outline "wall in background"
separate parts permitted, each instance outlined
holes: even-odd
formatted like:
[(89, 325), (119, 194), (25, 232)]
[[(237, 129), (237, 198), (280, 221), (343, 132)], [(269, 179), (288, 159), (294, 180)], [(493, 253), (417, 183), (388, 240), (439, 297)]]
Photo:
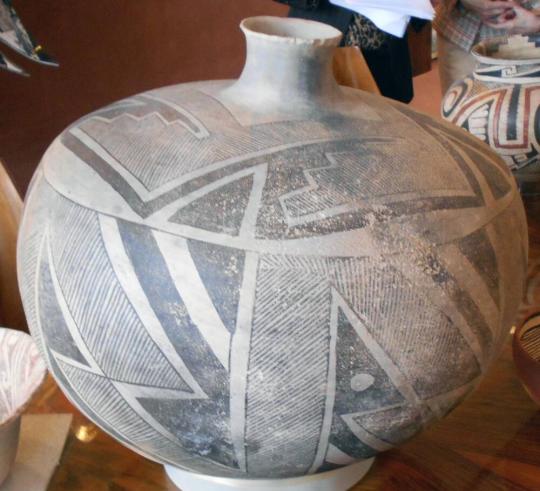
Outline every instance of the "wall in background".
[(31, 74), (31, 78), (22, 78), (0, 71), (0, 155), (20, 192), (24, 193), (33, 172), (41, 156), (56, 135), (70, 123), (87, 113), (113, 101), (151, 88), (188, 81), (237, 77), (244, 59), (244, 40), (237, 26), (242, 18), (254, 15), (285, 15), (288, 9), (270, 0), (95, 0), (88, 1), (56, 0), (26, 1), (12, 0), (27, 29), (62, 65), (57, 69), (39, 66), (26, 61), (11, 51), (3, 50)]

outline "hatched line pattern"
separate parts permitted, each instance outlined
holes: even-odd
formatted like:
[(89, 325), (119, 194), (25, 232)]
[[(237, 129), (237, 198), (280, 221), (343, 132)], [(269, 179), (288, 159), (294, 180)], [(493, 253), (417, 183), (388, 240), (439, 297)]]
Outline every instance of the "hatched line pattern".
[[(325, 380), (328, 367), (329, 288), (313, 275), (300, 278), (294, 271), (266, 271), (260, 268), (257, 287), (257, 296), (252, 334), (248, 378), (246, 430), (247, 454), (247, 470), (261, 475), (273, 468), (278, 470), (283, 475), (293, 474), (302, 475), (308, 471), (314, 459), (320, 435), (325, 403), (325, 389), (320, 387), (321, 380)], [(281, 304), (280, 312), (276, 314), (276, 300)]]
[(65, 218), (63, 223), (60, 219), (53, 225), (51, 249), (55, 252), (54, 261), (64, 296), (83, 339), (95, 357), (102, 370), (115, 379), (131, 383), (182, 390), (189, 390), (179, 375), (168, 363), (161, 352), (148, 335), (117, 280), (111, 267), (101, 237), (97, 214), (67, 202), (59, 196), (56, 205), (64, 211), (57, 216)]
[(146, 422), (139, 417), (123, 399), (106, 378), (85, 371), (57, 359), (58, 364), (79, 395), (98, 412), (103, 419), (120, 433), (130, 440), (136, 443), (143, 443), (154, 438), (156, 433)]

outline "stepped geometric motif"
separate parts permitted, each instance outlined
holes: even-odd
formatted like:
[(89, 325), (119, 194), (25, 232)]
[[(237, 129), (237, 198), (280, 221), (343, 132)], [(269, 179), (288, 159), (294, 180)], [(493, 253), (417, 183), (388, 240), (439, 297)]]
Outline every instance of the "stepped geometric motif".
[[(332, 469), (387, 449), (414, 435), (430, 421), (449, 412), (474, 386), (503, 339), (507, 313), (519, 302), (520, 292), (511, 288), (526, 264), (526, 231), (519, 226), (521, 210), (510, 172), (494, 156), (458, 130), (398, 106), (383, 111), (374, 103), (369, 114), (307, 121), (280, 121), (246, 124), (215, 93), (217, 82), (167, 88), (131, 98), (99, 111), (71, 127), (50, 147), (28, 197), (28, 210), (46, 195), (47, 209), (36, 207), (40, 231), (24, 221), (20, 254), (21, 285), (32, 330), (59, 383), (82, 410), (120, 441), (155, 460), (212, 475), (244, 477), (297, 476)], [(398, 172), (404, 165), (415, 166), (414, 173)], [(147, 150), (149, 141), (160, 142), (154, 151)], [(497, 239), (513, 235), (513, 243)], [(445, 356), (450, 345), (456, 356)]]

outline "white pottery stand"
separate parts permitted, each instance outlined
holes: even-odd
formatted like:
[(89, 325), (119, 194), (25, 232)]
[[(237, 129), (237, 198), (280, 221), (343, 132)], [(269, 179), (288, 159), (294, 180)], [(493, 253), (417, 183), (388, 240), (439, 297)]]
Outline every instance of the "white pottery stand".
[(374, 462), (374, 457), (339, 469), (318, 474), (295, 478), (281, 479), (236, 479), (212, 477), (180, 470), (172, 466), (165, 465), (166, 472), (175, 485), (183, 491), (233, 491), (237, 490), (256, 491), (346, 491), (363, 478)]

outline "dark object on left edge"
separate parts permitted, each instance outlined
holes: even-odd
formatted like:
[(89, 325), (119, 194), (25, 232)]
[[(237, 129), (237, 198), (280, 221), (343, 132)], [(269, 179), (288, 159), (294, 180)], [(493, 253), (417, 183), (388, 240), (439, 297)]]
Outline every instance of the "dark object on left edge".
[[(11, 3), (11, 0), (0, 0), (0, 43), (3, 43), (22, 55), (36, 62), (47, 65), (58, 66), (57, 62), (44, 52), (43, 48), (35, 42), (23, 25)], [(0, 68), (21, 75), (27, 75), (27, 73), (0, 52)]]

